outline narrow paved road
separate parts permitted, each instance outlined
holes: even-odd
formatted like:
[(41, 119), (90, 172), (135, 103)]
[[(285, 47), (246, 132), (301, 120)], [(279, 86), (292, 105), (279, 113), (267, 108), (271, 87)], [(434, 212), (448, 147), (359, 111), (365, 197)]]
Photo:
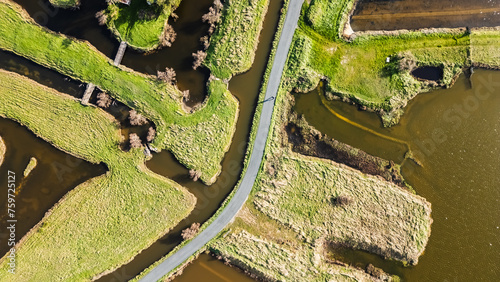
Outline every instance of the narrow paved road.
[(283, 29), (279, 41), (267, 87), (262, 112), (260, 119), (255, 142), (253, 150), (249, 161), (249, 165), (241, 183), (230, 202), (217, 218), (203, 231), (190, 242), (152, 270), (144, 277), (139, 281), (146, 282), (155, 282), (160, 279), (185, 261), (197, 251), (205, 246), (209, 241), (220, 233), (231, 221), (246, 201), (251, 191), (261, 164), (268, 135), (275, 101), (274, 97), (277, 93), (292, 40), (298, 21), (303, 0), (290, 0)]

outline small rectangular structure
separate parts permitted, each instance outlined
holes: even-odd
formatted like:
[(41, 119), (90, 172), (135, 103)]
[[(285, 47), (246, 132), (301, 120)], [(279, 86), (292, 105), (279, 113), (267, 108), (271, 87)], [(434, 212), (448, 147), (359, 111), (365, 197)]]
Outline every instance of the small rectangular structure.
[(95, 85), (91, 83), (88, 83), (81, 102), (84, 105), (88, 105), (90, 98), (95, 88)]
[(125, 41), (122, 41), (120, 44), (119, 48), (114, 60), (114, 65), (116, 66), (120, 65), (121, 62), (123, 58), (125, 50), (126, 50), (127, 44)]

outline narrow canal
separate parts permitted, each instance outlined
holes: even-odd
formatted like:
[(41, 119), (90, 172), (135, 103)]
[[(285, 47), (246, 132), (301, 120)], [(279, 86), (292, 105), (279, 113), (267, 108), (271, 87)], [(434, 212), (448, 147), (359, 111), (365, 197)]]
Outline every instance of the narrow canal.
[[(16, 176), (16, 197), (15, 208), (17, 221), (16, 226), (16, 238), (19, 239), (41, 220), (45, 213), (69, 191), (85, 181), (105, 173), (107, 169), (105, 165), (92, 164), (65, 153), (55, 148), (50, 144), (42, 140), (26, 128), (11, 120), (0, 118), (0, 135), (6, 143), (6, 153), (4, 161), (0, 168), (0, 185), (7, 188), (7, 179), (8, 171), (14, 172)], [(0, 194), (0, 231), (0, 242), (1, 240), (0, 251), (2, 257), (10, 248), (6, 242), (8, 236), (7, 209), (7, 191)], [(31, 158), (35, 158), (37, 162), (36, 166), (27, 177), (22, 176)]]
[[(364, 268), (369, 262), (401, 277), (406, 281), (498, 281), (500, 274), (498, 263), (500, 259), (500, 191), (497, 187), (500, 183), (500, 159), (500, 75), (499, 71), (476, 70), (470, 83), (463, 74), (452, 88), (419, 95), (409, 103), (399, 124), (391, 128), (383, 128), (376, 114), (362, 111), (346, 103), (329, 101), (324, 105), (321, 100), (321, 88), (310, 93), (296, 95), (295, 111), (304, 116), (309, 123), (328, 136), (363, 150), (371, 154), (403, 164), (403, 175), (418, 193), (432, 203), (432, 232), (428, 246), (416, 266), (407, 268), (363, 252), (343, 251), (332, 255), (337, 258)], [(421, 167), (411, 160), (403, 161), (405, 148), (344, 122), (332, 114), (330, 109), (351, 120), (382, 134), (408, 142)]]
[(496, 26), (500, 25), (500, 0), (443, 0), (439, 1), (427, 0), (360, 0), (351, 18), (351, 26), (354, 31), (383, 30), (434, 28), (473, 27)]

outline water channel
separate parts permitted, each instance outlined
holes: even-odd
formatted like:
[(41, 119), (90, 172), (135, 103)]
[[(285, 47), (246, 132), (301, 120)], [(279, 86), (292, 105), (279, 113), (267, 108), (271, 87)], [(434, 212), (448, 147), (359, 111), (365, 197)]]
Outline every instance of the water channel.
[[(322, 132), (333, 138), (361, 149), (371, 154), (403, 164), (403, 174), (419, 195), (425, 197), (432, 205), (432, 233), (424, 254), (415, 267), (406, 267), (363, 252), (344, 251), (335, 253), (334, 257), (361, 267), (371, 263), (391, 273), (400, 275), (404, 281), (498, 281), (500, 277), (500, 198), (500, 174), (500, 110), (500, 71), (476, 70), (472, 77), (472, 86), (463, 74), (453, 87), (419, 95), (409, 103), (399, 124), (390, 128), (383, 128), (376, 113), (361, 111), (355, 106), (337, 101), (329, 101), (324, 105), (321, 98), (321, 87), (308, 94), (297, 94), (294, 109), (305, 117), (308, 122)], [(336, 112), (349, 119), (382, 134), (408, 142), (421, 167), (411, 160), (403, 161), (406, 149), (378, 136), (360, 129), (336, 117), (331, 111)]]
[(360, 0), (351, 18), (351, 26), (354, 31), (383, 30), (413, 29), (430, 28), (480, 27), (487, 26), (500, 26), (500, 0), (443, 0), (439, 1), (429, 0)]

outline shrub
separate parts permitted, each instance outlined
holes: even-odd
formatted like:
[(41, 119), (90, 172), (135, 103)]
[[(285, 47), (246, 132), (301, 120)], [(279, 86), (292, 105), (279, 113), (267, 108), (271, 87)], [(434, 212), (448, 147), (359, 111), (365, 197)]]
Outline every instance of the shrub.
[(201, 175), (201, 172), (193, 169), (192, 168), (189, 172), (189, 174), (190, 178), (194, 181), (197, 181)]
[(194, 59), (193, 68), (195, 70), (200, 66), (201, 66), (207, 55), (207, 53), (201, 50), (196, 51), (198, 52), (192, 54), (195, 60)]
[(152, 142), (154, 140), (156, 133), (155, 129), (153, 127), (149, 127), (146, 139), (148, 143), (149, 142)]
[(183, 239), (184, 240), (188, 240), (194, 238), (197, 233), (199, 232), (200, 224), (201, 223), (193, 223), (190, 227), (183, 230), (181, 234), (181, 236)]
[(176, 73), (174, 69), (166, 67), (164, 72), (160, 71), (157, 71), (157, 77), (162, 81), (169, 84), (175, 84), (176, 80)]
[(334, 198), (333, 197), (332, 202), (334, 205), (344, 207), (352, 203), (353, 202), (351, 198), (349, 196), (341, 195)]

